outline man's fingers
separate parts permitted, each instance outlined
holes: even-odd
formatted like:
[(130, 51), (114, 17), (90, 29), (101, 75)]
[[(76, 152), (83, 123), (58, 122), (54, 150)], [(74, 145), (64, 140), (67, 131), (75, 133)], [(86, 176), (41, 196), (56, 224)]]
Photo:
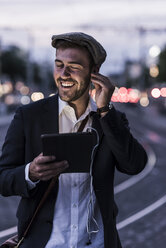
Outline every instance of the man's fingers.
[(103, 86), (107, 88), (112, 88), (113, 86), (113, 85), (109, 78), (98, 73), (99, 74), (93, 74), (92, 72), (91, 77), (91, 79), (92, 83), (100, 85), (102, 88)]
[(45, 176), (51, 176), (51, 178), (58, 175), (59, 174), (68, 167), (68, 163), (67, 161), (63, 161), (57, 162), (55, 160), (55, 156), (48, 156), (44, 157), (41, 155), (39, 155), (39, 156), (35, 158), (33, 162), (30, 164), (29, 171), (29, 177), (32, 181), (41, 180), (45, 179), (46, 181)]
[(56, 161), (51, 163), (45, 164), (40, 164), (38, 167), (40, 168), (40, 172), (42, 172), (52, 170), (63, 169), (64, 167), (64, 169), (68, 167), (69, 166), (67, 161), (63, 161), (57, 162)]
[(35, 158), (35, 163), (38, 164), (43, 164), (51, 162), (55, 160), (57, 158), (54, 156), (43, 156), (41, 153), (39, 156)]
[(57, 176), (58, 176), (62, 173), (63, 173), (65, 169), (64, 168), (60, 168), (56, 170), (52, 170), (46, 171), (42, 173), (41, 172), (40, 179), (40, 180), (45, 181)]

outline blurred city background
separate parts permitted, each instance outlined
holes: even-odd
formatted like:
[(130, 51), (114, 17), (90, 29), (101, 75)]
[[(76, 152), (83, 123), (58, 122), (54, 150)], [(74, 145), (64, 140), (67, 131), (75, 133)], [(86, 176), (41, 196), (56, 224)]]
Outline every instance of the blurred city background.
[[(162, 0), (105, 0), (101, 1), (97, 0), (88, 1), (72, 0), (0, 0), (0, 154), (7, 129), (17, 107), (21, 105), (25, 105), (56, 93), (53, 76), (55, 49), (51, 47), (51, 35), (74, 31), (79, 31), (87, 33), (95, 37), (105, 48), (107, 52), (107, 58), (100, 72), (108, 76), (115, 82), (116, 88), (111, 100), (117, 108), (125, 112), (130, 122), (131, 130), (136, 137), (144, 146), (148, 154), (148, 164), (141, 175), (132, 178), (117, 172), (115, 180), (115, 197), (120, 210), (117, 224), (122, 242), (123, 248), (137, 248), (141, 246), (145, 248), (165, 248), (166, 238), (166, 221), (164, 221), (166, 210), (165, 153), (166, 139), (166, 2)], [(0, 241), (16, 231), (16, 221), (15, 213), (18, 201), (18, 197), (0, 198)], [(91, 91), (93, 97), (95, 92)]]

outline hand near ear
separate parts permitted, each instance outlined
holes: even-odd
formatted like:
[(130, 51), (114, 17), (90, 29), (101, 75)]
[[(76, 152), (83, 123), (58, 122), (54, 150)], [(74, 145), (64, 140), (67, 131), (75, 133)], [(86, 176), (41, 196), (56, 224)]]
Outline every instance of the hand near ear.
[(107, 105), (111, 100), (112, 95), (115, 89), (115, 87), (108, 77), (105, 76), (99, 73), (91, 73), (91, 82), (93, 83), (96, 90), (96, 94), (95, 97), (97, 108), (101, 108)]

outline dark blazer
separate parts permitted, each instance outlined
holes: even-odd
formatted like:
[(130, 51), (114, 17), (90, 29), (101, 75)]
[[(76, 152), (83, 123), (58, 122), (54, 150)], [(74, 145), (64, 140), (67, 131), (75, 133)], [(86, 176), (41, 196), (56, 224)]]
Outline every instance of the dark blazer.
[[(9, 128), (7, 133), (0, 160), (0, 192), (3, 196), (20, 195), (21, 199), (17, 212), (18, 222), (18, 233), (20, 238), (34, 212), (36, 206), (47, 187), (49, 182), (41, 182), (32, 190), (28, 190), (25, 178), (25, 166), (41, 153), (42, 149), (40, 136), (44, 133), (58, 133), (58, 96), (56, 95), (25, 106), (19, 107)], [(94, 189), (99, 205), (101, 212), (104, 228), (104, 240), (105, 248), (120, 248), (121, 246), (116, 228), (116, 222), (117, 208), (114, 202), (113, 186), (115, 165), (119, 171), (132, 175), (139, 173), (145, 166), (147, 159), (146, 153), (143, 148), (131, 134), (128, 126), (128, 122), (124, 114), (116, 111), (114, 107), (101, 119), (97, 114), (93, 114), (93, 127), (97, 129), (100, 139), (100, 144), (95, 154), (93, 169), (93, 183)], [(58, 180), (56, 186), (48, 198), (45, 204), (36, 218), (28, 235), (23, 243), (20, 247), (25, 248), (45, 247), (51, 233), (53, 221), (54, 206), (58, 189)]]

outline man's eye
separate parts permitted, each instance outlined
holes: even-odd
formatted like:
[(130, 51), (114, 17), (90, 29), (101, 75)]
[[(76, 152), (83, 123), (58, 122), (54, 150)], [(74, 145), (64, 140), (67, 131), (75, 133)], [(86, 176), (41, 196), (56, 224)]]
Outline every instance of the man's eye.
[(80, 68), (75, 66), (74, 66), (69, 67), (73, 70), (80, 70)]
[(61, 64), (56, 64), (56, 67), (61, 68), (64, 66)]

